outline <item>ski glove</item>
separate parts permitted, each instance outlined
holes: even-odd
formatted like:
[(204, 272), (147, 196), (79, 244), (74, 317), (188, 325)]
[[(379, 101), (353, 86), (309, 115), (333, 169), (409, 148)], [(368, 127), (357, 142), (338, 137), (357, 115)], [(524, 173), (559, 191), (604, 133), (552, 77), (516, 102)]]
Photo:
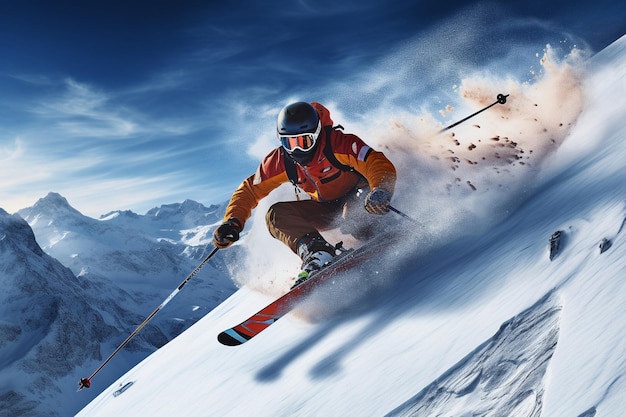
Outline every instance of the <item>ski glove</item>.
[(380, 188), (376, 187), (368, 194), (365, 200), (365, 208), (369, 213), (374, 214), (385, 214), (389, 212), (390, 201), (392, 196), (390, 192), (384, 188)]
[(222, 249), (229, 247), (233, 243), (239, 239), (240, 234), (242, 230), (242, 226), (238, 219), (231, 218), (218, 227), (214, 232), (213, 240), (214, 244), (217, 248)]

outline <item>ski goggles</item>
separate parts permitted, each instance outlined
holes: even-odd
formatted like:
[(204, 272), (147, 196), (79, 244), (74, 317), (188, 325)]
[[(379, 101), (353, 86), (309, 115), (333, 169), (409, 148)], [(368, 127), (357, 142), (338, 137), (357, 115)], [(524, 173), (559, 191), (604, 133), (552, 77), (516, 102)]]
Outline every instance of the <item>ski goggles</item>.
[(318, 122), (318, 125), (314, 133), (303, 133), (291, 135), (278, 135), (281, 144), (289, 154), (296, 150), (304, 151), (308, 151), (314, 147), (321, 131), (321, 122)]

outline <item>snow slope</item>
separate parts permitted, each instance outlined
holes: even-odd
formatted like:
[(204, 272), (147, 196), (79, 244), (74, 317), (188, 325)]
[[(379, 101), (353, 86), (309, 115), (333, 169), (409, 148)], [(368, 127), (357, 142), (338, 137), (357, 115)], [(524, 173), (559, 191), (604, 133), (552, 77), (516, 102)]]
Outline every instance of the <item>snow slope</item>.
[[(237, 348), (219, 346), (215, 335), (274, 299), (276, 288), (263, 292), (245, 286), (173, 341), (150, 356), (109, 387), (101, 387), (96, 377), (91, 389), (103, 392), (77, 415), (82, 416), (240, 416), (407, 416), (621, 416), (626, 408), (626, 256), (626, 168), (626, 130), (623, 118), (626, 108), (626, 37), (622, 37), (585, 64), (583, 79), (584, 105), (560, 138), (550, 127), (554, 146), (533, 164), (532, 175), (514, 176), (526, 154), (516, 151), (514, 161), (498, 169), (516, 177), (500, 188), (510, 197), (504, 201), (480, 191), (495, 184), (486, 176), (467, 180), (479, 185), (475, 194), (468, 187), (429, 199), (423, 195), (420, 205), (433, 204), (435, 224), (429, 224), (425, 212), (409, 210), (424, 223), (415, 233), (415, 240), (390, 249), (383, 263), (372, 262), (366, 277), (345, 276), (297, 311), (289, 314), (252, 341)], [(547, 251), (548, 237), (556, 230), (564, 231), (562, 251), (550, 262)], [(459, 165), (454, 171), (462, 185), (471, 173)], [(611, 240), (612, 246), (602, 254), (598, 246), (603, 237)], [(396, 202), (398, 208), (413, 206), (407, 199)], [(445, 228), (440, 222), (447, 215), (453, 227)], [(132, 382), (122, 394), (114, 396), (114, 391)], [(458, 207), (458, 218), (448, 213)], [(246, 244), (255, 244), (253, 232)]]

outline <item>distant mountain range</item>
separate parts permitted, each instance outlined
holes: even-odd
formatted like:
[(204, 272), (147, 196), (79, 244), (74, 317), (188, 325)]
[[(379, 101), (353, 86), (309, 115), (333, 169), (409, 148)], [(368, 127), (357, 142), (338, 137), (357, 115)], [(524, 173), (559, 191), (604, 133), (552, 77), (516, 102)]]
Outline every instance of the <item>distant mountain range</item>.
[[(0, 397), (0, 416), (53, 416), (69, 402), (75, 402), (76, 412), (95, 395), (73, 395), (78, 379), (92, 372), (197, 265), (212, 247), (211, 238), (213, 229), (221, 220), (225, 206), (205, 206), (192, 200), (157, 207), (142, 215), (127, 211), (115, 211), (95, 219), (83, 215), (58, 193), (50, 193), (32, 206), (11, 215), (0, 208)], [(236, 290), (225, 269), (224, 259), (217, 255), (177, 298), (167, 305), (107, 367), (100, 377), (110, 382), (193, 324)]]

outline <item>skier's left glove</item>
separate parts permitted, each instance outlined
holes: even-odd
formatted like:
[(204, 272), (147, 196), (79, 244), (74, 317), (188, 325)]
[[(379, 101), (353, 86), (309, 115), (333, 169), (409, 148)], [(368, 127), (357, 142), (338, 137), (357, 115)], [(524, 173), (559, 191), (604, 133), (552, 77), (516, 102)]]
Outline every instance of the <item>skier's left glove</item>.
[(214, 232), (213, 240), (214, 244), (217, 248), (222, 249), (229, 247), (233, 243), (238, 240), (241, 232), (243, 228), (240, 221), (234, 218), (231, 218), (218, 227)]
[(389, 191), (383, 188), (376, 187), (370, 191), (365, 200), (365, 208), (369, 213), (374, 214), (385, 214), (389, 212), (390, 202), (392, 195)]

